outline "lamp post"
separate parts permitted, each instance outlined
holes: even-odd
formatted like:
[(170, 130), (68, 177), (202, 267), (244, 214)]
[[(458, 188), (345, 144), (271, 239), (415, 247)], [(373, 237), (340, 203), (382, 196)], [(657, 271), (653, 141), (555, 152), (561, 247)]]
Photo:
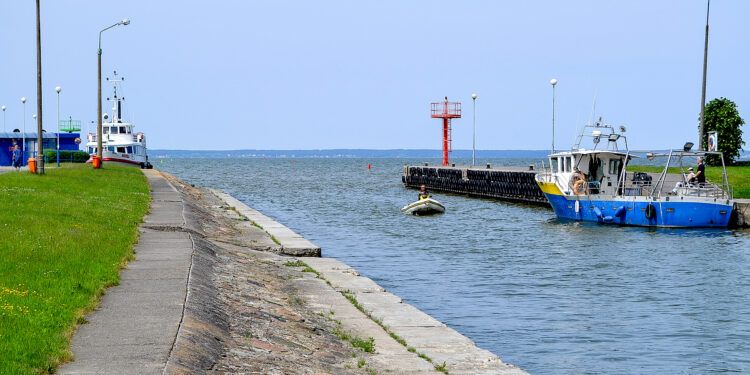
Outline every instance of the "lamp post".
[(43, 132), (42, 89), (41, 39), (40, 16), (40, 0), (36, 0), (36, 30), (37, 74), (37, 111), (38, 115), (37, 122), (37, 136), (38, 152), (36, 156), (37, 174), (44, 174), (45, 170), (44, 165)]
[(3, 117), (4, 121), (3, 122), (4, 126), (3, 127), (3, 131), (6, 132), (6, 120), (5, 116), (6, 106), (4, 105), (3, 104), (1, 108), (3, 112)]
[[(38, 151), (35, 150), (38, 150), (38, 143), (36, 144), (34, 149), (32, 149), (32, 152), (36, 152), (37, 153), (36, 155), (38, 156)], [(32, 118), (35, 122), (37, 120), (37, 116), (36, 114), (32, 114)]]
[(100, 31), (99, 36), (98, 59), (98, 90), (97, 113), (97, 152), (100, 162), (100, 169), (103, 164), (102, 157), (103, 157), (102, 142), (102, 105), (101, 82), (101, 57), (102, 53), (101, 44), (101, 36), (104, 31), (119, 25), (129, 25), (130, 21), (127, 17), (121, 21), (117, 23), (105, 28)]
[(60, 164), (60, 98), (61, 86), (56, 86), (55, 90), (57, 94), (57, 122), (58, 126), (57, 133), (57, 165), (59, 168)]
[(476, 165), (475, 164), (475, 152), (476, 130), (476, 100), (477, 96), (474, 92), (472, 95), (473, 105), (473, 139), (472, 160), (472, 166)]
[(551, 153), (554, 153), (554, 129), (555, 107), (555, 87), (557, 83), (557, 79), (554, 78), (550, 80), (550, 84), (552, 85), (552, 144)]
[(22, 144), (22, 161), (21, 159), (22, 164), (22, 166), (25, 161), (26, 157), (25, 158), (26, 153), (25, 132), (26, 134), (25, 117), (25, 112), (26, 114), (25, 108), (26, 98), (22, 96), (21, 101), (23, 104), (23, 123)]

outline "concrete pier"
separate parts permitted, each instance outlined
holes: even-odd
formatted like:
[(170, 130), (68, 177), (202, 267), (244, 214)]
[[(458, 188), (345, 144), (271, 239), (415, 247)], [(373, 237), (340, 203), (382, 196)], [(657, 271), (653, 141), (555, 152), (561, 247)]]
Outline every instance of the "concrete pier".
[(407, 187), (416, 188), (423, 184), (431, 191), (465, 194), (470, 196), (495, 199), (512, 202), (549, 206), (548, 201), (539, 188), (534, 179), (537, 172), (528, 168), (516, 167), (473, 167), (461, 166), (453, 167), (443, 166), (439, 167), (429, 166), (404, 166), (402, 180)]

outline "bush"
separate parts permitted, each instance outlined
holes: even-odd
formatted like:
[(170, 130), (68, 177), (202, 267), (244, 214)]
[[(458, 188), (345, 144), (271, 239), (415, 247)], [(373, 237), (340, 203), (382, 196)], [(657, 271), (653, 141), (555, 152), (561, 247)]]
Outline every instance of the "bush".
[[(740, 152), (745, 143), (742, 138), (743, 133), (741, 128), (745, 121), (740, 116), (736, 104), (730, 100), (722, 97), (710, 101), (705, 108), (704, 131), (703, 139), (704, 149), (708, 148), (708, 132), (712, 131), (716, 131), (718, 136), (718, 151), (723, 152), (725, 161), (729, 165), (733, 164), (741, 156)], [(708, 165), (721, 165), (721, 161), (718, 156), (711, 155), (707, 155), (705, 160)]]
[[(60, 162), (68, 162), (81, 163), (86, 162), (90, 157), (88, 153), (83, 151), (60, 150)], [(57, 151), (45, 151), (45, 163), (57, 163)]]

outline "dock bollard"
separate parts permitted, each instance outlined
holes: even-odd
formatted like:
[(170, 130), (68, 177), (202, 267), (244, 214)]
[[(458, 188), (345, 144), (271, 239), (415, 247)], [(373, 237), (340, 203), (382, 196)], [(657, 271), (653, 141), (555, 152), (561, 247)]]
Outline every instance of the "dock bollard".
[(429, 162), (424, 162), (425, 167), (426, 166), (429, 166)]
[(455, 167), (456, 165), (456, 164), (454, 161), (452, 164), (452, 167)]
[(487, 169), (490, 169), (491, 168), (491, 164), (489, 163), (487, 163), (486, 166)]
[(529, 166), (529, 170), (532, 171), (534, 170), (534, 164), (530, 164)]

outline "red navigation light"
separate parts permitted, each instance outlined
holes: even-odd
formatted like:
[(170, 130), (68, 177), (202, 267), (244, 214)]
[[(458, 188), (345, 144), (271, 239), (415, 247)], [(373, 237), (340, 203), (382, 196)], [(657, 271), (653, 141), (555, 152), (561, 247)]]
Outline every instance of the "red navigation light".
[(442, 165), (445, 166), (449, 165), (449, 160), (448, 153), (452, 151), (451, 124), (451, 119), (456, 118), (461, 118), (461, 102), (449, 102), (446, 95), (444, 102), (431, 102), (431, 118), (443, 118), (443, 156)]

